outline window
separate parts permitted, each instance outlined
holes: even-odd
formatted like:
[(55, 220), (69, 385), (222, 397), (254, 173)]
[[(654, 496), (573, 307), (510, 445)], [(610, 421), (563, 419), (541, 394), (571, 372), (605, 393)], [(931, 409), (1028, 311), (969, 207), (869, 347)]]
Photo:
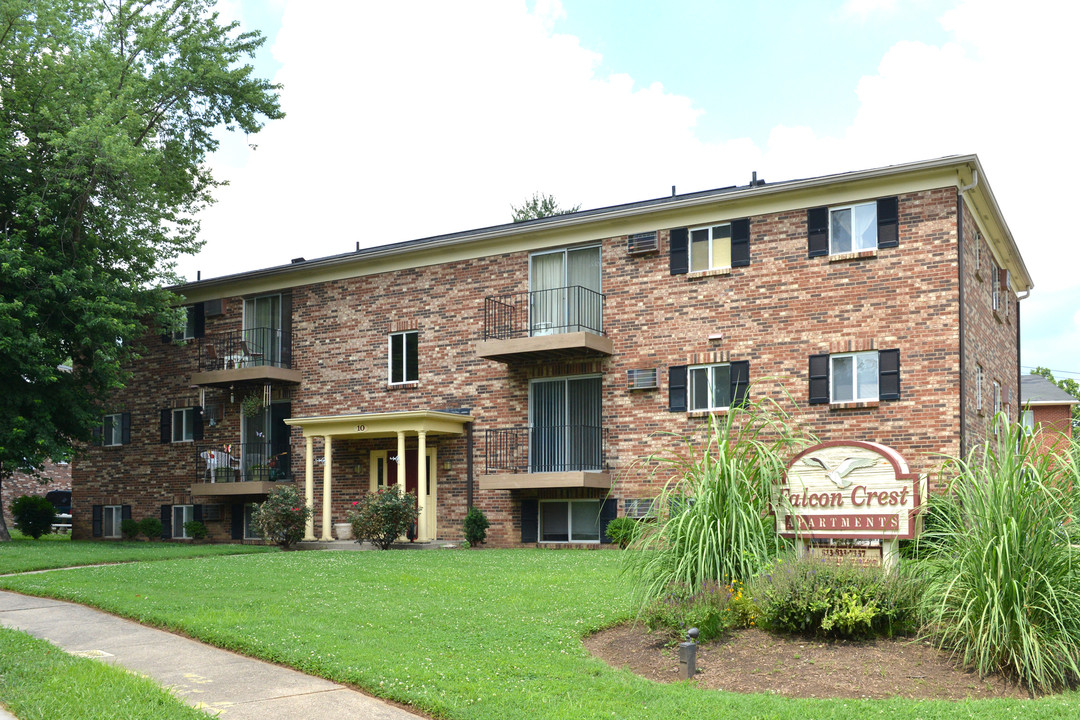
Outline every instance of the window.
[(830, 209), (830, 254), (854, 252), (877, 248), (877, 207), (875, 202)]
[(263, 539), (254, 521), (254, 516), (258, 506), (254, 504), (245, 504), (243, 511), (243, 539), (250, 540)]
[(1033, 412), (1033, 410), (1029, 409), (1022, 412), (1021, 424), (1024, 430), (1025, 434), (1030, 435), (1034, 433), (1035, 427)]
[(185, 539), (189, 537), (184, 527), (184, 522), (189, 522), (194, 520), (194, 505), (172, 505), (172, 537), (175, 539)]
[(994, 412), (995, 416), (1002, 412), (1002, 389), (1000, 384), (997, 380), (993, 381), (994, 401)]
[(977, 277), (981, 278), (981, 261), (982, 255), (981, 251), (982, 239), (980, 233), (976, 231), (974, 242), (975, 247), (974, 260), (974, 272)]
[(187, 306), (184, 308), (185, 314), (185, 324), (183, 328), (174, 331), (172, 337), (174, 340), (181, 341), (192, 339), (197, 337), (197, 312), (202, 310), (201, 305), (196, 306)]
[(105, 506), (103, 509), (103, 536), (107, 538), (121, 538), (122, 506)]
[(195, 439), (194, 435), (195, 419), (194, 421), (195, 408), (172, 409), (172, 419), (171, 423), (172, 431), (172, 442), (180, 442), (191, 441)]
[(991, 260), (990, 265), (991, 278), (992, 308), (997, 313), (1000, 309), (1000, 304), (1001, 298), (999, 276), (999, 272), (996, 264)]
[(101, 444), (105, 446), (115, 446), (130, 443), (130, 413), (118, 413), (104, 416), (102, 426), (97, 432), (100, 432)]
[(688, 372), (690, 410), (711, 410), (728, 408), (731, 403), (731, 378), (730, 365), (726, 364), (711, 365), (690, 367)]
[(807, 212), (808, 230), (808, 257), (848, 253), (899, 246), (899, 206), (897, 196), (869, 202), (829, 207), (810, 208)]
[(977, 364), (976, 367), (976, 376), (975, 380), (976, 386), (976, 410), (980, 412), (983, 410), (983, 369), (981, 365)]
[(709, 227), (689, 229), (690, 247), (690, 272), (731, 267), (731, 224), (725, 224)]
[(585, 331), (596, 333), (603, 333), (603, 309), (601, 251), (599, 245), (535, 253), (530, 256), (529, 292), (529, 331), (532, 336)]
[(810, 404), (829, 403), (845, 403), (900, 400), (899, 350), (890, 350), (812, 355), (809, 360), (809, 400)]
[(540, 542), (600, 542), (600, 518), (601, 500), (560, 500), (558, 501), (540, 501)]
[(400, 384), (418, 381), (418, 331), (408, 331), (406, 332), (392, 333), (389, 337), (389, 384)]

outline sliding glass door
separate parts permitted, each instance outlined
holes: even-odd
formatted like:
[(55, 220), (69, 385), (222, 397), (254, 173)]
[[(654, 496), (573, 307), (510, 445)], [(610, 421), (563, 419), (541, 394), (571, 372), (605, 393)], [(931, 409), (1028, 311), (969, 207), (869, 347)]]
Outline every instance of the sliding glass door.
[(601, 397), (601, 378), (596, 376), (533, 381), (530, 388), (530, 472), (554, 472), (600, 470), (602, 466)]
[(531, 255), (530, 269), (530, 334), (535, 335), (583, 331), (602, 332), (600, 247), (564, 249)]

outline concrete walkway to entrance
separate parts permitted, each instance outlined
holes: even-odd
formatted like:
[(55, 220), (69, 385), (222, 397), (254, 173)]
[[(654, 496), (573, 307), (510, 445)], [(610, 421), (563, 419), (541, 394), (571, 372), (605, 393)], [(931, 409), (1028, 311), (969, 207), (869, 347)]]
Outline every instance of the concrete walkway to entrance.
[[(417, 720), (419, 716), (332, 682), (210, 646), (76, 604), (0, 591), (0, 624), (49, 641), (72, 654), (99, 659), (150, 677), (190, 704), (227, 720), (288, 720), (343, 717), (376, 720)], [(12, 717), (0, 707), (0, 720)]]

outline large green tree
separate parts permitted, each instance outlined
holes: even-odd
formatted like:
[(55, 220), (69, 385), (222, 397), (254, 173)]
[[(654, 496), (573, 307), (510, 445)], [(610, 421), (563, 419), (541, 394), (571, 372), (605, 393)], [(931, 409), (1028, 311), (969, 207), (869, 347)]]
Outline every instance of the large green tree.
[[(0, 482), (16, 470), (38, 468), (46, 458), (68, 458), (74, 445), (89, 438), (112, 392), (125, 382), (124, 367), (137, 355), (148, 328), (165, 328), (175, 321), (175, 297), (162, 288), (177, 281), (174, 271), (176, 257), (199, 249), (197, 214), (212, 201), (211, 192), (217, 184), (205, 163), (218, 144), (213, 132), (222, 127), (255, 134), (266, 120), (280, 117), (276, 86), (255, 76), (246, 62), (265, 39), (219, 19), (210, 0), (0, 0)], [(0, 540), (8, 536), (0, 513)]]
[[(1052, 371), (1044, 367), (1040, 366), (1030, 372), (1031, 374), (1043, 376), (1063, 390), (1079, 400), (1080, 400), (1080, 383), (1071, 378), (1066, 378), (1059, 380), (1055, 379)], [(1080, 428), (1080, 405), (1073, 405), (1072, 410), (1071, 423), (1073, 428)]]

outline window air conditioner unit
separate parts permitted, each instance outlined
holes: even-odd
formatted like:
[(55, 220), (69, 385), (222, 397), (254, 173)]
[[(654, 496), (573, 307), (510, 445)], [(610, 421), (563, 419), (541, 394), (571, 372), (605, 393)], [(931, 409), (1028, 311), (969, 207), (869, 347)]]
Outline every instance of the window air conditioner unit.
[(648, 517), (653, 501), (652, 499), (628, 499), (624, 499), (624, 516), (630, 518), (640, 519)]
[(627, 371), (627, 375), (628, 389), (633, 390), (657, 389), (658, 385), (658, 376), (656, 367), (648, 369), (633, 369)]
[(631, 255), (640, 255), (658, 251), (658, 237), (657, 232), (653, 232), (639, 233), (628, 236), (627, 252)]

